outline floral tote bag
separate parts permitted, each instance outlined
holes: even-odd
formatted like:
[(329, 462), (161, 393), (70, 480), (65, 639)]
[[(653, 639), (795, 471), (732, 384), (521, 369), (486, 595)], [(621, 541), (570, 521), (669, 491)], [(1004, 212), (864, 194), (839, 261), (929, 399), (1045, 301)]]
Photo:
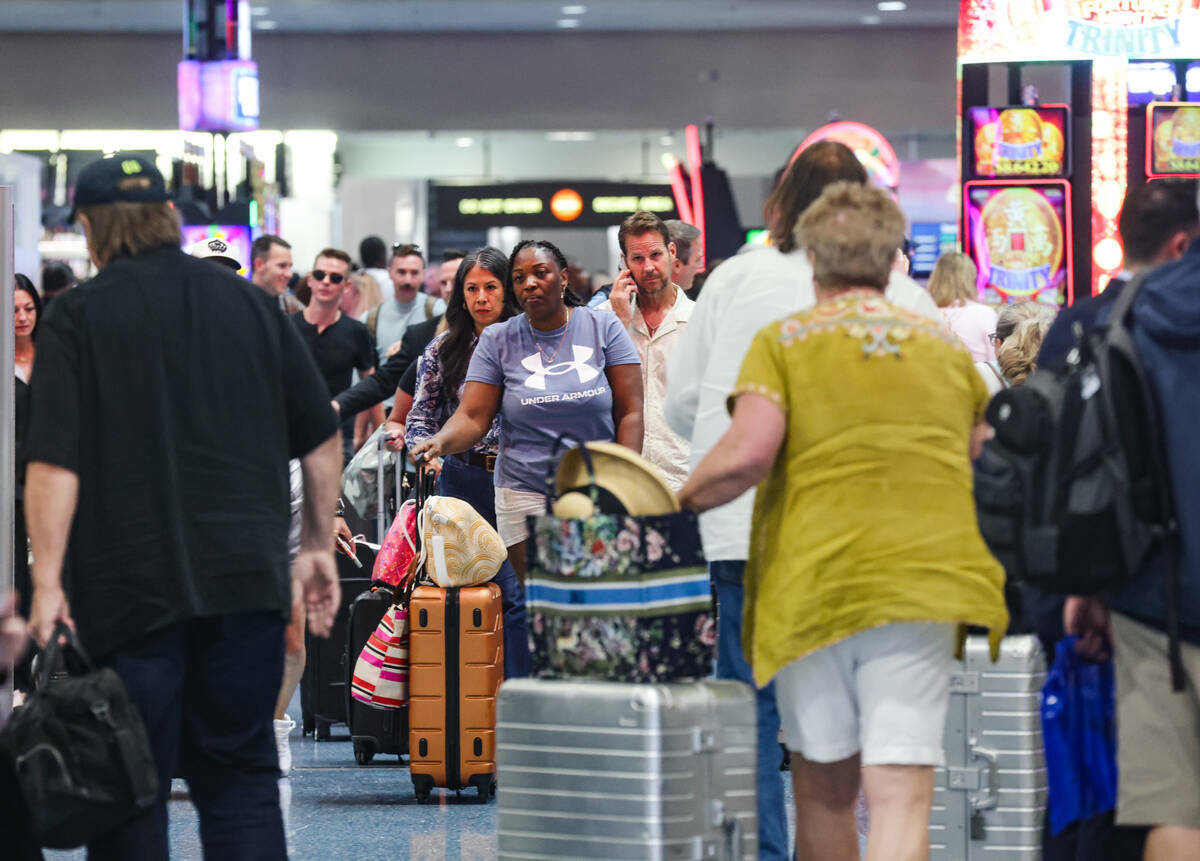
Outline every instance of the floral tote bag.
[(627, 682), (670, 682), (708, 677), (713, 671), (715, 625), (709, 576), (702, 550), (697, 518), (691, 511), (672, 514), (636, 517), (620, 514), (596, 514), (584, 519), (563, 519), (548, 513), (530, 518), (530, 554), (525, 588), (535, 675), (540, 677), (585, 678)]

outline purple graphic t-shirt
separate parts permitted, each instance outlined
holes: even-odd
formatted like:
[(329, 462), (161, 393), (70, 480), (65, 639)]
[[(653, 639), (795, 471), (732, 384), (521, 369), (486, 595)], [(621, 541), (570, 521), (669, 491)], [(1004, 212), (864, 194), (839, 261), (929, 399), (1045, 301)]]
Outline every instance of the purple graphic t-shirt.
[(566, 327), (544, 332), (533, 329), (523, 314), (484, 329), (469, 366), (466, 380), (502, 386), (500, 444), (495, 473), (496, 486), (542, 493), (554, 441), (562, 431), (586, 441), (614, 441), (613, 397), (604, 369), (611, 365), (640, 364), (639, 356), (623, 325), (611, 311), (575, 307)]

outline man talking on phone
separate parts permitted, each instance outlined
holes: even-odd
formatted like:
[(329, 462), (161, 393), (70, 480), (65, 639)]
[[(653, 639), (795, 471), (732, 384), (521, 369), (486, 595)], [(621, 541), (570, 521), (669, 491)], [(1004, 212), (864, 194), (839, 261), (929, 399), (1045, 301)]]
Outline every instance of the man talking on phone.
[(609, 299), (598, 307), (614, 311), (628, 331), (640, 356), (645, 402), (644, 408), (645, 428), (642, 456), (661, 470), (672, 490), (679, 491), (689, 474), (690, 443), (668, 427), (663, 409), (667, 384), (667, 361), (682, 335), (695, 304), (672, 279), (675, 246), (662, 219), (650, 212), (641, 211), (628, 216), (621, 225), (618, 235), (622, 268), (613, 284)]

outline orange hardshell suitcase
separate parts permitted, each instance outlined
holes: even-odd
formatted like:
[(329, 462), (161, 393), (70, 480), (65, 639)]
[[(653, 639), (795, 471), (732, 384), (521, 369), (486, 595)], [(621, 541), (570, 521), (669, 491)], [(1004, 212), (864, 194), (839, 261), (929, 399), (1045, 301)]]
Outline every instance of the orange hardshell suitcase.
[(426, 585), (415, 587), (410, 603), (409, 747), (411, 776), (418, 802), (429, 801), (434, 786), (456, 791), (473, 785), (482, 804), (494, 794), (496, 697), (503, 678), (504, 663), (501, 591), (495, 583), (450, 589)]

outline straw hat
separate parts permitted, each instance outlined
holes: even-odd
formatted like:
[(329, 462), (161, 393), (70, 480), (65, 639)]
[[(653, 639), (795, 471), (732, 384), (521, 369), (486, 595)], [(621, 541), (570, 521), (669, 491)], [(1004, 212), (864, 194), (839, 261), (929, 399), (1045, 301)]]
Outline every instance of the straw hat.
[[(626, 447), (613, 442), (587, 442), (586, 447), (594, 466), (599, 513), (625, 513), (636, 516), (676, 513), (681, 507), (661, 472), (652, 464)], [(595, 513), (588, 487), (592, 483), (584, 457), (576, 447), (566, 452), (560, 461), (556, 481), (557, 502), (553, 506), (555, 515), (561, 518), (585, 518)]]

